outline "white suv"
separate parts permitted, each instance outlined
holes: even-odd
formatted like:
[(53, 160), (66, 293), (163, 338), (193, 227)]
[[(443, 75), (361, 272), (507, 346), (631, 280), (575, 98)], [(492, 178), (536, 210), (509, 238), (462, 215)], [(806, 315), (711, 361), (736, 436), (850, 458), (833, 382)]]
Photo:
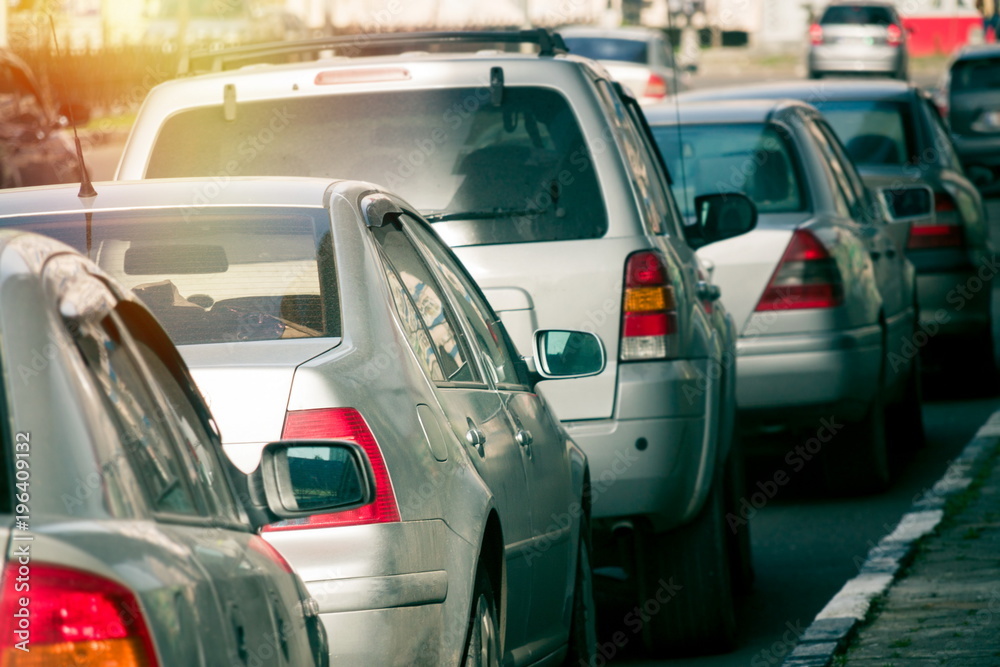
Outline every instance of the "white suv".
[[(583, 329), (598, 333), (610, 355), (605, 371), (596, 376), (541, 385), (541, 391), (590, 460), (597, 573), (613, 566), (626, 574), (625, 590), (640, 603), (664, 595), (663, 584), (683, 587), (642, 629), (643, 642), (654, 652), (725, 646), (734, 639), (733, 590), (750, 581), (747, 531), (728, 531), (724, 515), (740, 501), (733, 446), (735, 330), (693, 254), (695, 247), (747, 231), (756, 221), (752, 204), (737, 195), (701, 198), (697, 223), (686, 227), (671, 196), (666, 173), (637, 104), (596, 62), (568, 55), (559, 36), (541, 30), (503, 33), (388, 34), (258, 46), (211, 54), (216, 73), (168, 82), (152, 90), (140, 111), (116, 176), (120, 179), (193, 176), (215, 177), (220, 189), (235, 175), (328, 176), (370, 180), (399, 193), (430, 220), (477, 280), (522, 353), (529, 352), (532, 332), (540, 328)], [(228, 65), (331, 49), (352, 57), (224, 70)], [(410, 48), (476, 45), (491, 50), (465, 53), (430, 53)], [(503, 52), (495, 47), (510, 42), (537, 44), (538, 54)], [(211, 191), (191, 206), (211, 206)], [(405, 55), (366, 56), (372, 50)], [(612, 548), (612, 538), (631, 548)]]

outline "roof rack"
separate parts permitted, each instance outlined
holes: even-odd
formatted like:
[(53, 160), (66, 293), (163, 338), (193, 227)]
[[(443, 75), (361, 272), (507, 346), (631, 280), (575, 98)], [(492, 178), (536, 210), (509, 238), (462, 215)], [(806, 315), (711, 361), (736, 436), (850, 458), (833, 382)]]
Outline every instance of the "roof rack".
[[(551, 56), (568, 53), (568, 48), (559, 34), (546, 29), (511, 31), (455, 31), (340, 35), (302, 40), (261, 43), (220, 50), (202, 50), (193, 52), (186, 61), (182, 59), (179, 74), (183, 75), (203, 71), (219, 72), (229, 68), (225, 66), (232, 63), (241, 66), (276, 56), (315, 53), (325, 50), (341, 51), (343, 55), (353, 56), (369, 52), (403, 52), (417, 46), (429, 44), (463, 45), (480, 44), (536, 44), (539, 48), (538, 56)], [(206, 62), (209, 66), (198, 68), (194, 64)]]

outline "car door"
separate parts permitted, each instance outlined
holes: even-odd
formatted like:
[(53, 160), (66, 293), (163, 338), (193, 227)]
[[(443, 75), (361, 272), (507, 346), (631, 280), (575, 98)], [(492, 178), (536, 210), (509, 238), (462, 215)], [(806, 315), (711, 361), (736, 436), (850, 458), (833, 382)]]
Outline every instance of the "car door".
[(531, 522), (532, 509), (522, 454), (511, 430), (503, 400), (483, 376), (470, 344), (440, 284), (402, 225), (387, 224), (370, 230), (380, 253), (394, 306), (411, 348), (434, 386), (446, 421), (467, 452), (479, 474), (489, 487), (499, 512), (505, 543), (507, 570), (507, 648), (525, 645), (532, 600), (530, 553), (532, 543)]
[[(164, 397), (162, 386), (170, 379), (145, 338), (151, 331), (140, 326), (129, 327), (127, 321), (140, 306), (122, 301), (102, 322), (81, 324), (77, 343), (106, 393), (124, 434), (128, 461), (145, 490), (151, 513), (167, 540), (201, 570), (210, 590), (201, 592), (195, 600), (175, 601), (191, 613), (188, 632), (199, 634), (206, 664), (249, 665), (253, 655), (259, 657), (266, 640), (275, 641), (276, 629), (265, 573), (255, 564), (248, 551), (253, 536), (239, 515), (233, 497), (222, 492), (229, 488), (223, 474), (210, 464), (205, 450), (212, 444), (194, 437), (191, 422), (181, 422), (175, 410)], [(265, 664), (285, 665), (278, 653)]]
[(530, 567), (532, 598), (529, 621), (529, 642), (544, 642), (538, 650), (542, 655), (563, 641), (570, 628), (564, 613), (572, 599), (574, 580), (573, 565), (576, 553), (573, 528), (579, 520), (582, 510), (578, 502), (574, 505), (571, 469), (565, 435), (540, 396), (531, 389), (515, 361), (518, 357), (499, 319), (451, 251), (427, 228), (411, 219), (410, 232), (419, 240), (429, 262), (441, 277), (441, 284), (448, 294), (490, 383), (499, 393), (510, 430), (519, 446), (526, 475), (528, 495), (524, 502), (531, 507), (531, 542), (526, 559)]

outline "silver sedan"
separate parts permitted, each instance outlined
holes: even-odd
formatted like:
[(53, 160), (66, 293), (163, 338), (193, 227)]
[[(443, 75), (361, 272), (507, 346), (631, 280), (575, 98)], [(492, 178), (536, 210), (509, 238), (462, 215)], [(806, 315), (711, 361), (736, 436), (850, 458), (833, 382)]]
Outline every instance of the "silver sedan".
[(291, 519), (265, 528), (264, 535), (303, 577), (331, 637), (331, 660), (340, 665), (536, 664), (566, 656), (574, 663), (591, 660), (595, 647), (589, 542), (589, 483), (586, 457), (567, 436), (534, 389), (542, 379), (597, 374), (604, 368), (604, 348), (593, 333), (537, 331), (533, 357), (518, 357), (496, 315), (447, 247), (406, 203), (366, 183), (312, 179), (203, 179), (97, 185), (98, 195), (82, 207), (75, 188), (45, 189), (2, 196), (0, 224), (16, 224), (57, 236), (86, 253), (143, 300), (181, 349), (220, 424), (226, 453), (244, 471), (257, 468), (265, 443), (281, 439), (354, 442), (364, 477), (330, 487), (325, 465), (306, 458), (293, 467), (294, 476), (313, 480), (320, 495), (299, 494), (291, 505), (308, 508), (331, 491), (358, 497), (352, 508)]

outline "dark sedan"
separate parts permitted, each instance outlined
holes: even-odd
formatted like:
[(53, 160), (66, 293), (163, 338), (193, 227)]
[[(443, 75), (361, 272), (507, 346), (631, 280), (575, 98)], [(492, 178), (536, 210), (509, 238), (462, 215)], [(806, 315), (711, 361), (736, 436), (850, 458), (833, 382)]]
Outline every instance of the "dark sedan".
[(954, 351), (976, 362), (977, 378), (984, 378), (984, 368), (993, 368), (990, 295), (986, 280), (992, 276), (992, 252), (981, 194), (966, 175), (940, 115), (927, 94), (909, 83), (884, 81), (844, 81), (818, 82), (801, 81), (684, 93), (679, 97), (685, 101), (763, 98), (789, 98), (807, 101), (820, 109), (838, 135), (866, 182), (884, 184), (887, 178), (902, 185), (924, 182), (934, 189), (935, 217), (924, 224), (914, 224), (905, 252), (918, 271), (918, 297), (922, 330), (928, 333), (924, 359), (940, 370), (968, 365), (950, 365)]

